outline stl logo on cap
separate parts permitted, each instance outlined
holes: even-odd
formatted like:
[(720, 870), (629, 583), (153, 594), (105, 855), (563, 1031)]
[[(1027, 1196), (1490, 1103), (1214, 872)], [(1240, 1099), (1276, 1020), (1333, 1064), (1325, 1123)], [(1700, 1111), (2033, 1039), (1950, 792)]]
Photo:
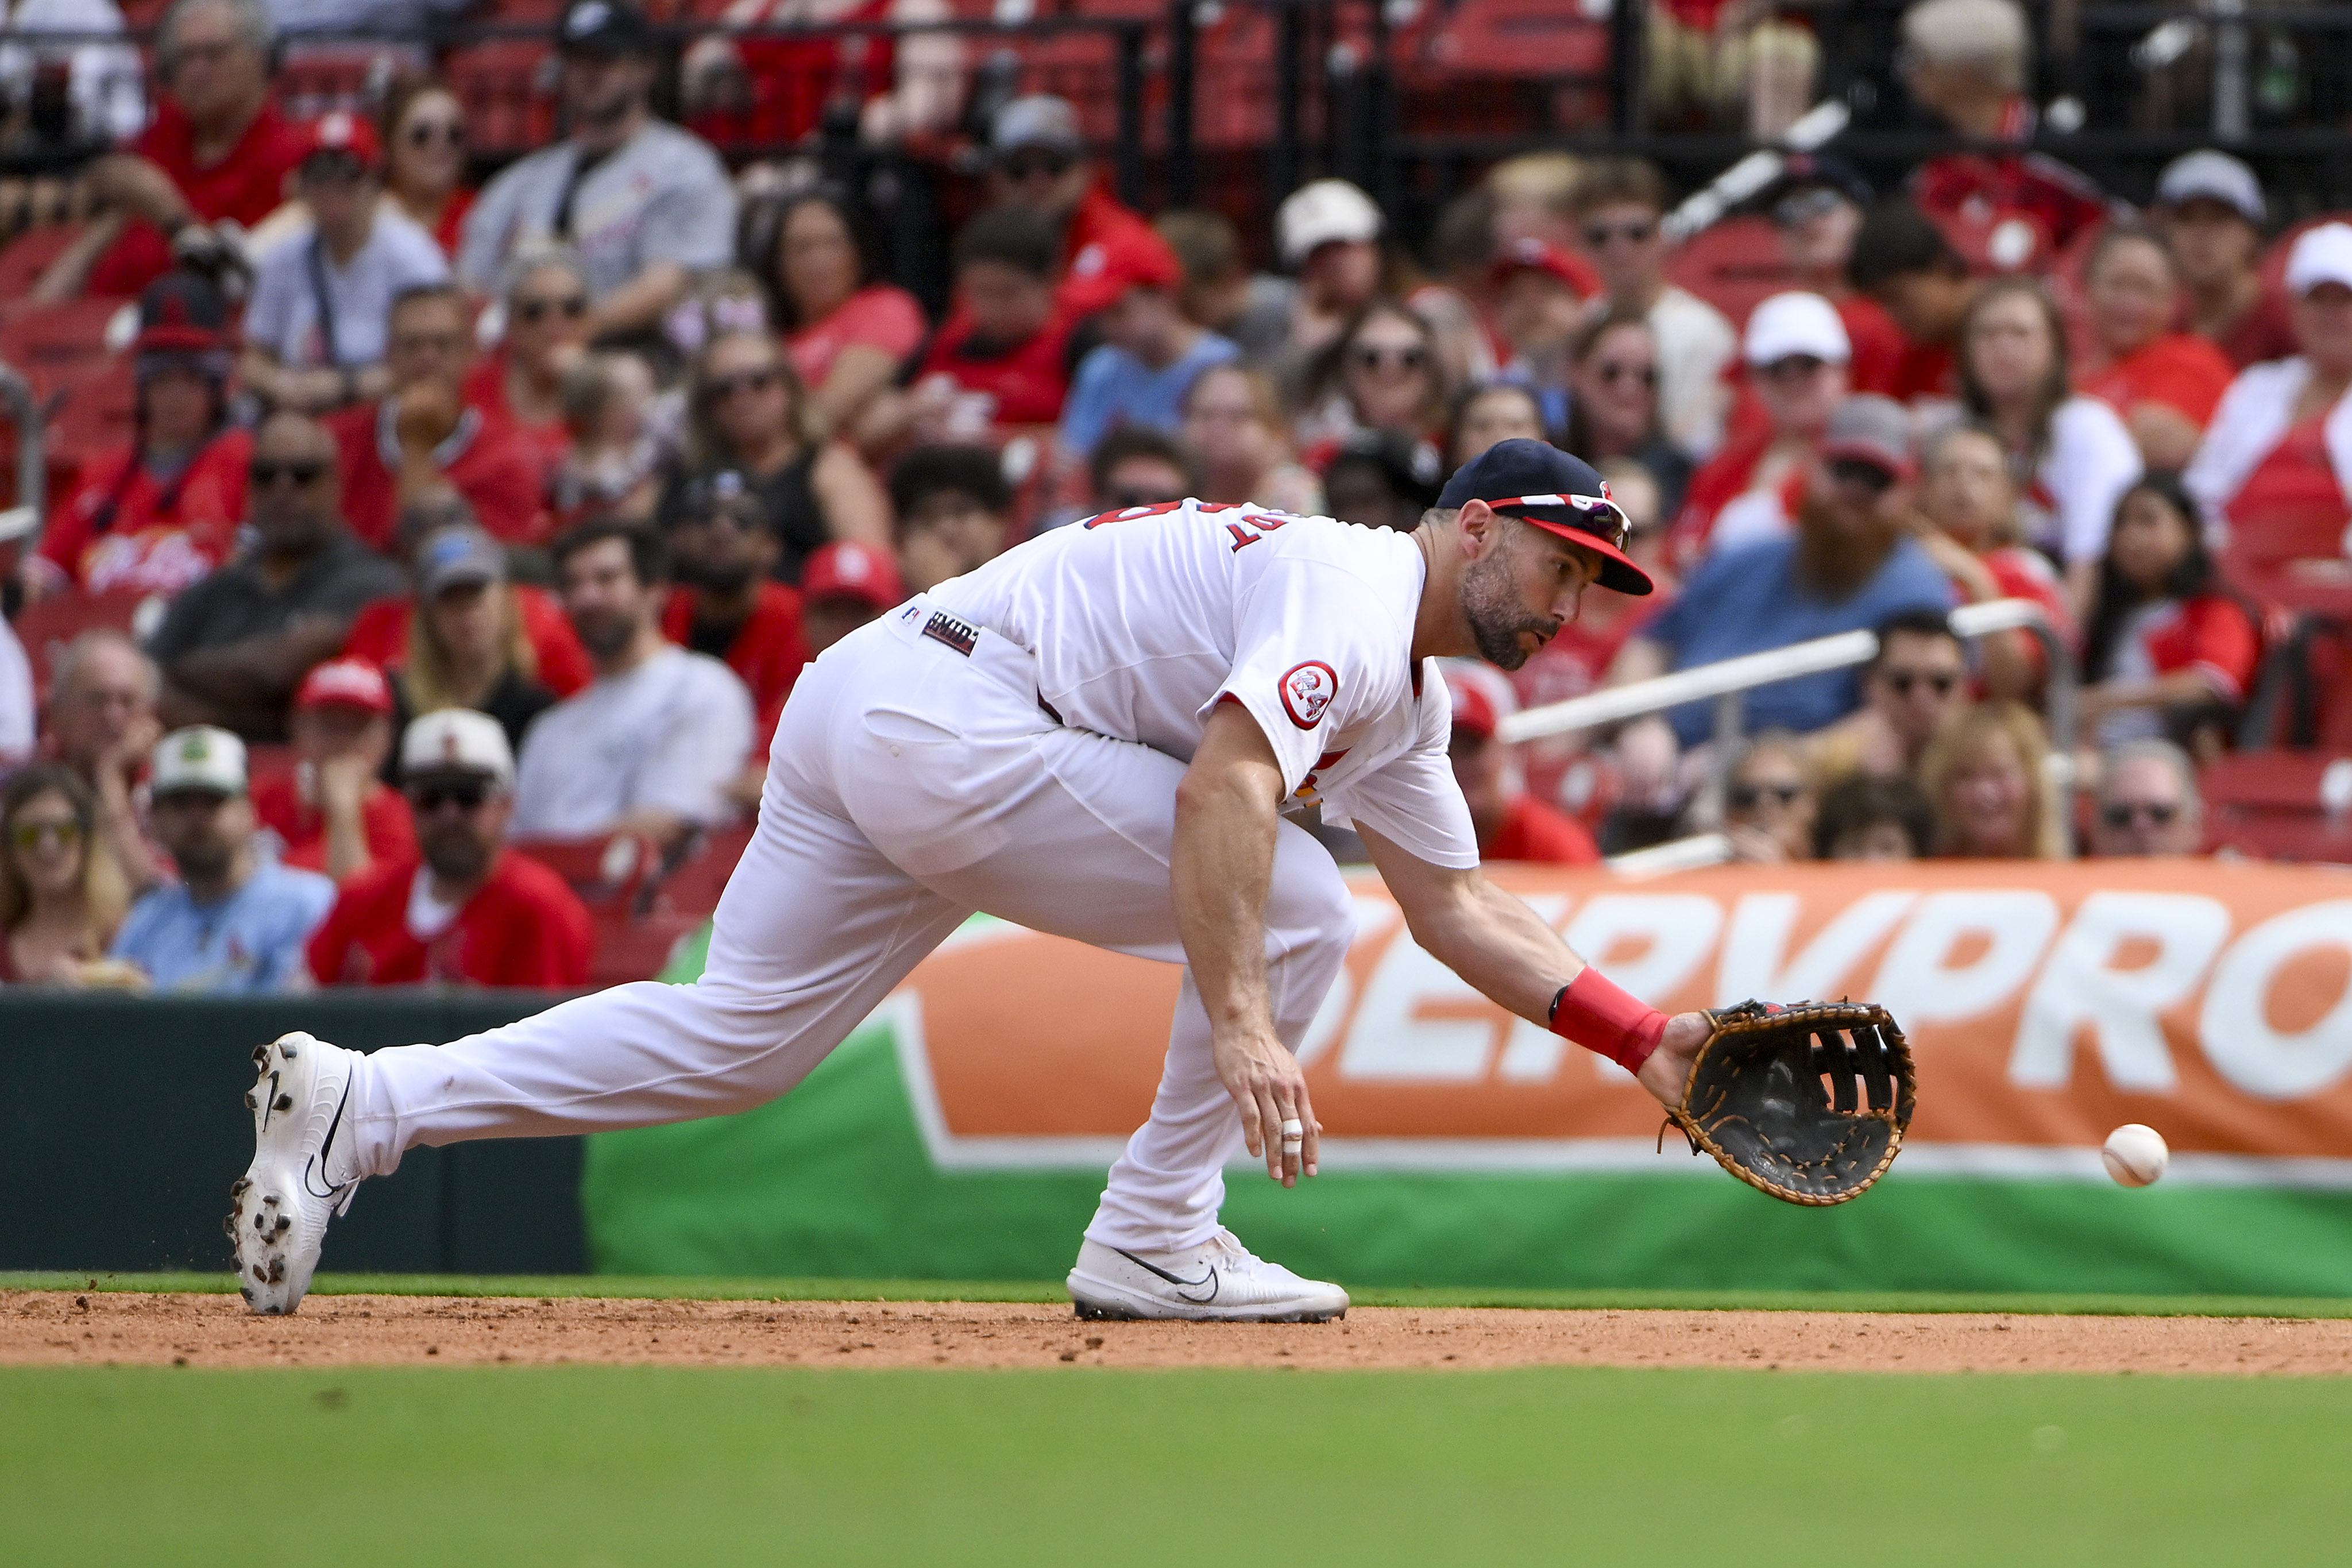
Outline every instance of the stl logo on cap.
[(317, 126), (317, 139), (321, 148), (348, 148), (352, 144), (355, 135), (352, 116), (346, 111), (335, 110), (321, 117)]
[(854, 583), (862, 582), (873, 573), (871, 563), (862, 551), (844, 550), (837, 552), (835, 559), (835, 572), (844, 582)]
[(1279, 689), (1284, 707), (1293, 724), (1305, 731), (1315, 728), (1338, 692), (1338, 677), (1330, 666), (1319, 660), (1309, 660), (1294, 667), (1280, 679)]

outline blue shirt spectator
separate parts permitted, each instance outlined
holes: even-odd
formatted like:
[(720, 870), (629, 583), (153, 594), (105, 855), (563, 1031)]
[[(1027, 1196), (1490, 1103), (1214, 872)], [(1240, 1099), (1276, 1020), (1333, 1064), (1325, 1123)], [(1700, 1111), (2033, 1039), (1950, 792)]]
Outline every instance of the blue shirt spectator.
[(1240, 351), (1231, 341), (1203, 331), (1176, 360), (1156, 369), (1126, 349), (1106, 342), (1082, 359), (1065, 407), (1060, 437), (1063, 447), (1076, 457), (1086, 457), (1111, 428), (1123, 425), (1142, 426), (1174, 435), (1182, 424), (1182, 402), (1196, 377), (1207, 368), (1236, 359)]
[(333, 904), (336, 888), (327, 878), (258, 859), (243, 743), (227, 731), (198, 725), (174, 731), (159, 742), (153, 753), (151, 787), (155, 834), (176, 865), (182, 880), (150, 891), (134, 905), (112, 947), (112, 956), (138, 965), (159, 990), (226, 994), (271, 992), (308, 985), (305, 944)]

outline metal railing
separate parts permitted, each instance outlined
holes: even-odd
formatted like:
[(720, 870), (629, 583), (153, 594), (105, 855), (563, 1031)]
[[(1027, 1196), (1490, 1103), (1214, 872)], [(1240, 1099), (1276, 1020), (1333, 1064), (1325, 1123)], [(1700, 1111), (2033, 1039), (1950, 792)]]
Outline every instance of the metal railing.
[(0, 362), (0, 418), (16, 428), (17, 473), (15, 506), (0, 512), (0, 545), (22, 540), (26, 552), (33, 548), (46, 516), (46, 432), (41, 408), (27, 380), (13, 367)]

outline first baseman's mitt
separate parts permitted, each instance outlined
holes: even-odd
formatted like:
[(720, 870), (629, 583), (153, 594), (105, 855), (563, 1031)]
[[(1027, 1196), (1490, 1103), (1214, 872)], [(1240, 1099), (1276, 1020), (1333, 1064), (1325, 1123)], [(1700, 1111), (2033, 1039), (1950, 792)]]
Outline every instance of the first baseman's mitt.
[(1739, 1179), (1786, 1202), (1810, 1205), (1832, 1205), (1860, 1195), (1890, 1167), (1915, 1110), (1915, 1077), (1907, 1042), (1888, 1012), (1876, 1005), (1810, 1003), (1778, 1009), (1752, 1001), (1708, 1014), (1716, 1029), (1696, 1055), (1680, 1106), (1668, 1114), (1689, 1138), (1694, 1154), (1703, 1149)]

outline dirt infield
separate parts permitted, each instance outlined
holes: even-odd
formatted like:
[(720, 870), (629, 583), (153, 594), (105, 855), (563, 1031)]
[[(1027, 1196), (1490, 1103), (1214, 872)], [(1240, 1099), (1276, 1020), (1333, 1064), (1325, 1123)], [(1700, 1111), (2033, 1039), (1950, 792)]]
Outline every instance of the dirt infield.
[(1360, 1309), (1327, 1326), (1079, 1322), (1066, 1307), (971, 1303), (845, 1303), (366, 1296), (314, 1297), (291, 1319), (251, 1318), (236, 1297), (187, 1294), (0, 1292), (0, 1364), (163, 1363), (228, 1367), (558, 1363), (1001, 1368), (1056, 1366), (1468, 1369), (1549, 1364), (1916, 1372), (2027, 1372), (2352, 1375), (2352, 1320), (2315, 1320), (1733, 1311)]

